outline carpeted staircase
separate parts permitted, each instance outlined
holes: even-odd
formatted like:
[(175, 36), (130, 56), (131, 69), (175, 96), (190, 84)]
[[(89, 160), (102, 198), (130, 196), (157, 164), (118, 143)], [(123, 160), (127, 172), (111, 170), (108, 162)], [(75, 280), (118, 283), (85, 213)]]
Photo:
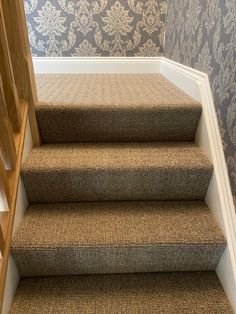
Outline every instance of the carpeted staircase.
[(201, 105), (189, 97), (160, 75), (148, 74), (107, 74), (69, 75), (37, 75), (39, 101), (36, 112), (43, 143), (41, 147), (35, 148), (23, 165), (21, 173), (30, 205), (19, 228), (13, 238), (11, 251), (16, 261), (21, 277), (17, 292), (10, 313), (190, 313), (233, 313), (215, 272), (216, 267), (226, 246), (226, 241), (204, 201), (213, 170), (211, 163), (195, 143), (194, 139), (201, 113)]

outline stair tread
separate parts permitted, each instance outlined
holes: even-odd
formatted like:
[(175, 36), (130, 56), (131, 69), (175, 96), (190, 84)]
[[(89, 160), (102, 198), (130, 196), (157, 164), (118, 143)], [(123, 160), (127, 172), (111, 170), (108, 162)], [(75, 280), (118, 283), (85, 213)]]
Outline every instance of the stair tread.
[[(213, 168), (206, 155), (193, 142), (172, 142), (164, 143), (158, 142), (156, 143), (88, 143), (66, 144), (48, 144), (34, 148), (22, 167), (21, 173), (30, 203), (72, 202), (89, 201), (168, 200), (202, 200), (205, 196), (212, 173)], [(53, 187), (49, 192), (48, 186)]]
[(216, 224), (207, 206), (201, 201), (190, 202), (176, 201), (164, 202), (102, 202), (43, 204), (37, 204), (29, 207), (24, 217), (23, 221), (16, 234), (13, 238), (12, 245), (12, 250), (57, 249), (71, 249), (81, 247), (137, 246), (212, 246), (226, 247), (225, 239), (222, 233)]
[(58, 169), (72, 170), (77, 168), (92, 169), (136, 169), (145, 167), (152, 168), (165, 168), (176, 169), (189, 168), (196, 169), (200, 168), (205, 169), (213, 169), (206, 155), (202, 153), (198, 146), (190, 142), (177, 142), (165, 143), (157, 142), (155, 143), (85, 143), (63, 144), (47, 144), (33, 149), (29, 157), (23, 165), (22, 172), (33, 171), (54, 171)]
[(228, 314), (233, 312), (220, 284), (215, 272), (198, 272), (192, 273), (181, 272), (177, 273), (160, 273), (113, 275), (98, 275), (80, 276), (21, 278), (18, 288), (10, 313), (96, 313), (186, 313), (197, 313), (201, 314), (216, 313), (221, 313)]
[(43, 143), (84, 142), (108, 142), (151, 141), (173, 141), (182, 140), (193, 141), (202, 110), (201, 104), (191, 98), (160, 74), (40, 74), (36, 77), (39, 102), (36, 107), (37, 119)]
[(184, 107), (189, 109), (194, 108), (199, 111), (201, 107), (199, 103), (186, 94), (165, 78), (160, 74), (37, 74), (36, 77), (38, 96), (38, 102), (37, 107), (45, 108), (55, 106), (59, 109), (64, 107), (68, 108), (71, 106), (90, 106), (95, 109), (101, 107), (118, 107), (121, 109), (128, 106), (130, 108), (139, 106), (142, 108), (155, 106), (171, 108), (177, 106)]

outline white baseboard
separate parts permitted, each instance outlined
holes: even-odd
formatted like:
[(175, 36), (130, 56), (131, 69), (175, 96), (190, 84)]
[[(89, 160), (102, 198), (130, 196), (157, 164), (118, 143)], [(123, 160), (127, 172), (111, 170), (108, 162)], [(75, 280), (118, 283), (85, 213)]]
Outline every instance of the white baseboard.
[(4, 294), (4, 298), (2, 306), (2, 314), (8, 314), (12, 303), (13, 298), (19, 282), (20, 278), (19, 273), (14, 259), (10, 254), (8, 262), (8, 266), (6, 280)]
[(61, 57), (63, 58), (53, 57), (46, 58), (40, 57), (34, 57), (33, 60), (34, 69), (36, 74), (45, 73), (156, 73), (160, 71), (160, 67), (159, 66), (161, 57), (152, 57), (148, 58), (136, 57), (135, 58), (129, 57), (119, 57), (115, 58), (111, 57), (84, 58), (74, 57)]
[[(2, 314), (6, 314), (9, 313), (10, 307), (16, 291), (18, 283), (20, 278), (18, 270), (14, 260), (11, 254), (9, 257), (7, 269), (6, 282), (4, 292), (3, 306), (2, 310)], [(13, 229), (13, 236), (20, 223), (28, 206), (28, 201), (26, 193), (23, 182), (20, 177), (18, 188), (15, 215)], [(24, 145), (23, 149), (22, 162), (24, 162), (33, 148), (33, 144), (31, 130), (29, 120), (29, 118), (27, 118), (26, 130), (25, 134)]]
[(201, 102), (203, 107), (203, 113), (198, 128), (195, 141), (207, 155), (212, 162), (214, 167), (214, 172), (206, 195), (205, 200), (218, 224), (221, 228), (227, 240), (227, 247), (221, 259), (216, 271), (228, 298), (236, 314), (236, 229), (235, 210), (229, 180), (223, 149), (213, 98), (209, 81), (207, 74), (198, 71), (167, 59), (162, 58), (160, 68), (160, 72), (177, 86), (195, 99)]
[(208, 77), (206, 74), (172, 61), (163, 57), (155, 58), (33, 58), (35, 73), (160, 73), (192, 97), (202, 103), (203, 109), (203, 113), (198, 128), (196, 136), (196, 142), (207, 155), (214, 165), (214, 172), (205, 200), (211, 210), (214, 217), (224, 233), (227, 240), (227, 248), (223, 255), (217, 268), (217, 272), (218, 276), (236, 314), (236, 229), (235, 210), (229, 180), (216, 114), (212, 94)]

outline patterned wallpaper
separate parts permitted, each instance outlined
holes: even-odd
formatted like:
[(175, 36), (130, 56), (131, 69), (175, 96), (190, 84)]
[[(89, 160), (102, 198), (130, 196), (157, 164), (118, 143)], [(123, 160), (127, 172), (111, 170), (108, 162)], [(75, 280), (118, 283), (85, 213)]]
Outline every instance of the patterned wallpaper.
[(208, 73), (214, 97), (215, 104), (228, 167), (234, 199), (236, 205), (236, 0), (171, 0), (167, 0), (168, 7), (168, 11), (166, 19), (166, 38), (165, 55), (169, 58)]
[(145, 56), (156, 56), (163, 53), (164, 30), (166, 8), (166, 0), (73, 0), (24, 0), (32, 54), (35, 56)]

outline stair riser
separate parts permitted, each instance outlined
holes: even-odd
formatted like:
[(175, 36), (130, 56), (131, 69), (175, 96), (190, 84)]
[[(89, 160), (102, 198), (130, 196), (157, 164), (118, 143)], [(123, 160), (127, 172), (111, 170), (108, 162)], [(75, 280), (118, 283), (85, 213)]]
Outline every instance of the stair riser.
[(191, 105), (189, 108), (169, 109), (137, 109), (128, 109), (124, 110), (123, 108), (104, 110), (72, 108), (68, 109), (37, 109), (37, 118), (43, 143), (50, 143), (75, 142), (108, 142), (131, 141), (193, 141), (201, 113), (201, 107), (192, 108)]
[(145, 313), (152, 314), (156, 313), (169, 314), (233, 314), (216, 274), (213, 272), (179, 272), (176, 273), (123, 274), (109, 275), (58, 276), (25, 278), (21, 279), (12, 307), (11, 314), (31, 314), (48, 313), (52, 314), (63, 313), (73, 314), (77, 313), (88, 314), (141, 314)]
[(204, 271), (215, 270), (225, 246), (226, 245), (210, 246), (212, 245), (204, 246), (187, 246), (183, 247), (173, 246), (157, 247), (153, 246), (141, 247), (122, 247), (108, 248), (104, 247), (92, 248), (79, 248), (71, 250), (60, 248), (52, 250), (19, 251), (15, 250), (12, 252), (17, 264), (21, 276), (36, 276), (59, 275), (93, 274), (112, 273), (130, 273), (153, 272), (180, 271)]
[(212, 168), (202, 169), (193, 170), (183, 169), (174, 170), (162, 169), (134, 170), (130, 171), (114, 170), (83, 170), (68, 171), (64, 172), (60, 171), (48, 172), (23, 172), (22, 177), (30, 203), (60, 202), (79, 201), (94, 201), (139, 200), (200, 200), (204, 199), (210, 180), (212, 173)]

